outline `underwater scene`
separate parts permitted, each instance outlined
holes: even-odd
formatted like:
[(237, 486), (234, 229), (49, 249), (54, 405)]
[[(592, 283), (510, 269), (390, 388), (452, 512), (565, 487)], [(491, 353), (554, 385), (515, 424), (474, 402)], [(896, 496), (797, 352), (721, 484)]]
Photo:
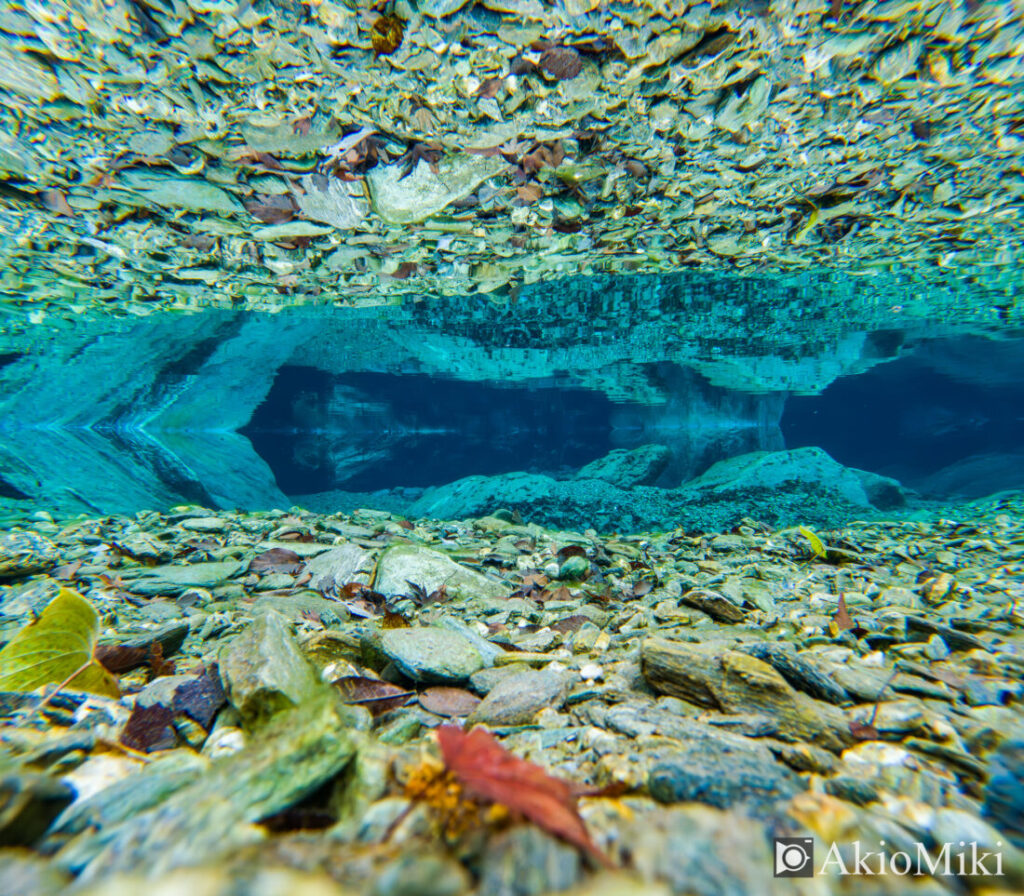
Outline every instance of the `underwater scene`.
[(1024, 889), (1024, 5), (1009, 0), (28, 0), (0, 5), (0, 893), (28, 895), (265, 896), (1006, 896)]

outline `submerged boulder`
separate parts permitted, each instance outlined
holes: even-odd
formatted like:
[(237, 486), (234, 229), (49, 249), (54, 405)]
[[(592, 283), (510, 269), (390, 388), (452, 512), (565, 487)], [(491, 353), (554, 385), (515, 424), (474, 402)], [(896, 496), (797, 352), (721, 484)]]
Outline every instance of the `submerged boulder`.
[(615, 449), (607, 455), (584, 466), (577, 475), (576, 479), (600, 479), (622, 488), (628, 488), (635, 485), (654, 485), (668, 466), (672, 453), (665, 445), (649, 444), (631, 450), (623, 449)]

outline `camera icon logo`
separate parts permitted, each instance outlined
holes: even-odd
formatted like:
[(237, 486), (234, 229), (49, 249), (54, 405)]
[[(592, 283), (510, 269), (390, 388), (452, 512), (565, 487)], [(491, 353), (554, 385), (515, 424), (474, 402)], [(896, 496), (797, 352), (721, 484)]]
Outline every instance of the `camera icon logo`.
[(774, 878), (811, 878), (814, 874), (814, 842), (812, 837), (775, 837), (774, 842)]

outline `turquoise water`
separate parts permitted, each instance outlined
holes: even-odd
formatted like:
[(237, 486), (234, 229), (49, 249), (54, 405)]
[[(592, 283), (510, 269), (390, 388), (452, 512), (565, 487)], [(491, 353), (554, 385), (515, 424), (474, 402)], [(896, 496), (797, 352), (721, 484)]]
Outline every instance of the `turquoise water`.
[[(542, 522), (627, 530), (674, 525), (729, 525), (744, 515), (787, 524), (801, 508), (786, 495), (788, 478), (819, 485), (805, 515), (827, 524), (874, 513), (908, 512), (1024, 487), (1024, 329), (1018, 308), (967, 282), (930, 283), (912, 277), (832, 275), (809, 276), (636, 275), (570, 279), (526, 288), (513, 296), (429, 297), (373, 308), (292, 307), (273, 314), (250, 311), (162, 312), (139, 319), (87, 316), (8, 326), (0, 341), (0, 492), (7, 501), (69, 512), (105, 513), (194, 503), (213, 508), (305, 507), (326, 512), (363, 506), (418, 516), (465, 517), (501, 507)], [(849, 468), (874, 475), (869, 489), (854, 495), (839, 482)], [(701, 476), (725, 460), (717, 475), (740, 477), (731, 492), (719, 482), (713, 501)], [(768, 481), (748, 468), (760, 457), (784, 464), (791, 472)], [(793, 449), (815, 449), (812, 460)]]

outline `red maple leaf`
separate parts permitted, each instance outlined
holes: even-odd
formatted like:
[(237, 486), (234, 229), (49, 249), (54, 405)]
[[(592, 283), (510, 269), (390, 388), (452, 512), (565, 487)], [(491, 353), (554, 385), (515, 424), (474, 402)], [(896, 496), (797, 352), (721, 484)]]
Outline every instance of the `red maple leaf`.
[(445, 766), (458, 779), (468, 796), (482, 800), (501, 804), (519, 813), (546, 831), (571, 843), (606, 867), (614, 867), (612, 862), (591, 840), (577, 811), (575, 795), (569, 783), (549, 775), (542, 767), (509, 753), (485, 729), (478, 727), (467, 733), (455, 726), (443, 725), (436, 729)]

